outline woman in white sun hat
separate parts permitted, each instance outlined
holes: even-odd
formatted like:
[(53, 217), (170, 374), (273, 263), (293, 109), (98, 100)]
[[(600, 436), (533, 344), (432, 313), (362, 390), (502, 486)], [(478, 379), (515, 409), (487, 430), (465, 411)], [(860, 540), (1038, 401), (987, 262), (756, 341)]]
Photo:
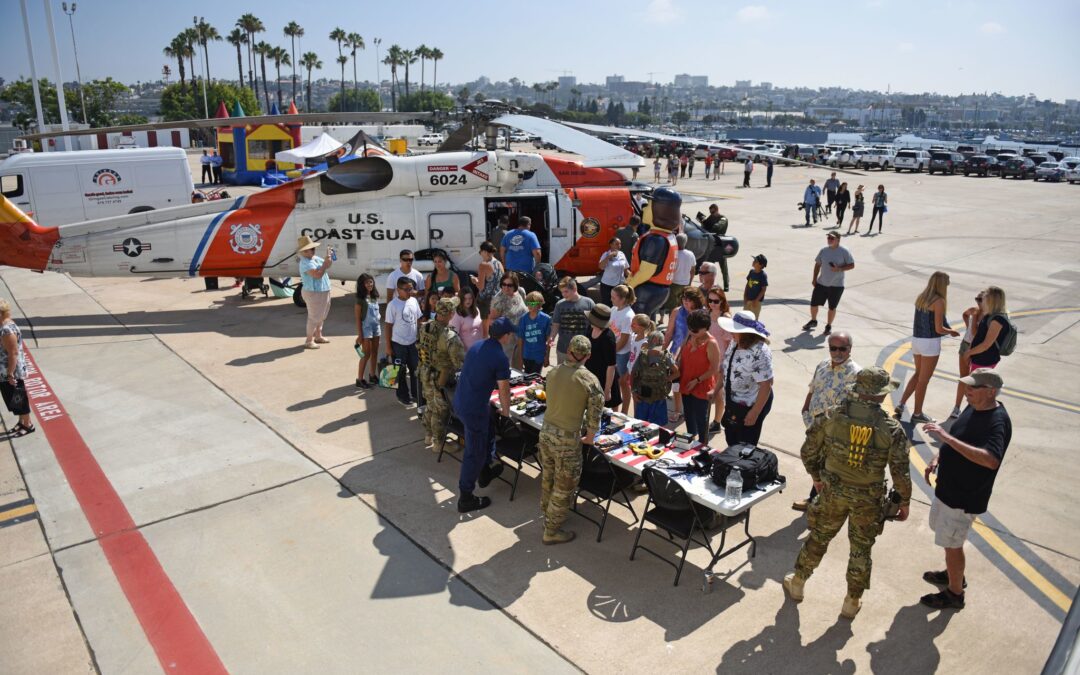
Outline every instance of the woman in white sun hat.
[(738, 311), (732, 318), (721, 317), (717, 320), (722, 328), (735, 336), (728, 348), (721, 363), (725, 401), (724, 416), (722, 422), (728, 446), (738, 443), (757, 444), (760, 438), (763, 422), (771, 409), (773, 398), (773, 383), (774, 379), (771, 351), (768, 344), (769, 332), (751, 311)]
[(301, 293), (307, 309), (307, 319), (305, 349), (317, 349), (319, 345), (330, 342), (323, 335), (323, 324), (330, 310), (330, 279), (328, 271), (332, 264), (332, 250), (328, 245), (325, 259), (314, 254), (319, 244), (306, 235), (298, 238), (297, 250), (302, 287)]

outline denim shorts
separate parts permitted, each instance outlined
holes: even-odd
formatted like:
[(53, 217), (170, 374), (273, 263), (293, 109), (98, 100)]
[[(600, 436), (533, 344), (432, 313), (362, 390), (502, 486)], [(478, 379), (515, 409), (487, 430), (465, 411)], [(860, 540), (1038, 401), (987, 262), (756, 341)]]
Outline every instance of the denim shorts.
[(377, 321), (364, 321), (362, 324), (362, 338), (369, 339), (381, 337), (381, 324)]
[(616, 372), (618, 376), (625, 376), (629, 371), (629, 367), (630, 351), (620, 354), (616, 354)]

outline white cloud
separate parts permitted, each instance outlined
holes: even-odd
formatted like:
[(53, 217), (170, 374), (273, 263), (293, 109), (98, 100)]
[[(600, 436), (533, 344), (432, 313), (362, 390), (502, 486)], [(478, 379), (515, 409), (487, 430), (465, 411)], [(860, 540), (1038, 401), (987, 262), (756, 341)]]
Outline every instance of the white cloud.
[(897, 46), (898, 51), (903, 52), (911, 52), (915, 50), (916, 45), (910, 42), (899, 42)]
[(736, 12), (736, 16), (739, 21), (746, 22), (754, 22), (767, 20), (772, 16), (768, 8), (762, 5), (748, 5), (743, 7)]
[(673, 0), (651, 0), (647, 6), (644, 15), (646, 20), (655, 23), (670, 23), (678, 21), (682, 18), (682, 10), (676, 6)]
[(989, 21), (982, 24), (979, 28), (980, 32), (986, 35), (997, 35), (1005, 32), (1005, 28), (1000, 23), (993, 21)]

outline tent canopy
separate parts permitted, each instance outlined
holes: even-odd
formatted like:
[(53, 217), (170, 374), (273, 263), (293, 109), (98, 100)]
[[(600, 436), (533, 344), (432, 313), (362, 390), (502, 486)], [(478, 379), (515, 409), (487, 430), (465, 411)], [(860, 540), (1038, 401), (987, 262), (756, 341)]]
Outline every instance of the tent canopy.
[(307, 158), (327, 156), (343, 146), (343, 144), (324, 132), (317, 138), (301, 146), (275, 153), (275, 159), (279, 162), (284, 162), (304, 165)]

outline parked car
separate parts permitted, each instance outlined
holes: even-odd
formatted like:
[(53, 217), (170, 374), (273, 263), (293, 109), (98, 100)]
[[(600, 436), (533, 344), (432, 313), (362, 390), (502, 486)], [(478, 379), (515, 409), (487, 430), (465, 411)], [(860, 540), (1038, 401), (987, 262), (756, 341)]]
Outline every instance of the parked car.
[(1080, 168), (1080, 157), (1070, 156), (1062, 159), (1058, 162), (1067, 170), (1071, 170), (1075, 169)]
[(1058, 161), (1050, 155), (1045, 153), (1035, 153), (1027, 156), (1034, 162), (1036, 166), (1038, 166), (1046, 162), (1053, 162)]
[(944, 152), (935, 152), (931, 155), (931, 159), (928, 168), (928, 173), (932, 175), (936, 172), (953, 175), (958, 170), (962, 168), (963, 161), (963, 155), (959, 153), (946, 151)]
[(855, 166), (860, 169), (868, 169), (875, 168), (885, 170), (889, 169), (895, 153), (884, 149), (865, 149), (862, 153)]
[(1049, 182), (1059, 182), (1065, 179), (1066, 170), (1060, 163), (1053, 161), (1046, 161), (1036, 167), (1033, 180), (1036, 181), (1043, 180)]
[(519, 131), (511, 133), (510, 138), (511, 142), (518, 143), (526, 143), (531, 140), (529, 134)]
[(930, 154), (923, 150), (900, 150), (894, 158), (893, 163), (895, 171), (899, 173), (902, 170), (907, 170), (913, 172), (921, 172), (926, 169), (929, 165), (931, 158)]
[(1070, 184), (1080, 183), (1080, 167), (1067, 170), (1065, 178)]
[(1000, 169), (999, 174), (1002, 179), (1012, 176), (1025, 180), (1028, 176), (1033, 175), (1036, 167), (1034, 163), (1030, 158), (1013, 156), (1006, 160)]
[(976, 174), (984, 177), (996, 172), (997, 161), (993, 157), (986, 155), (972, 155), (965, 160), (962, 167), (963, 172), (965, 176)]
[(442, 135), (437, 133), (427, 133), (420, 136), (417, 140), (417, 145), (419, 146), (432, 145), (437, 146), (442, 144), (444, 139)]
[(829, 165), (841, 168), (848, 166), (854, 167), (858, 165), (861, 160), (863, 154), (866, 150), (862, 148), (850, 148), (834, 153), (830, 156)]

